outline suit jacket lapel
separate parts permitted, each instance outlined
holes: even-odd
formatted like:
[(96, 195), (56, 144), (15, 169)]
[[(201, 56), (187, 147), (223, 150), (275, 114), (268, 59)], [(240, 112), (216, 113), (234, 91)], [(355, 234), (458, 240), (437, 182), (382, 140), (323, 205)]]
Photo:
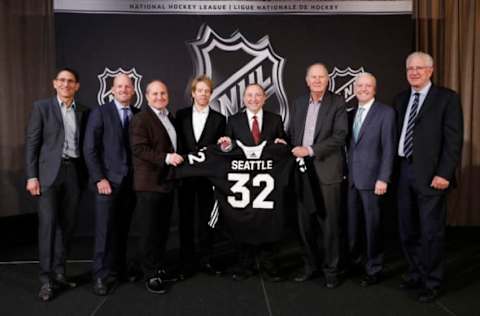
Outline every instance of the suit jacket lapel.
[(53, 108), (52, 108), (55, 118), (56, 118), (59, 125), (59, 127), (60, 125), (63, 131), (64, 129), (63, 120), (61, 111), (60, 106), (60, 104), (59, 104), (56, 96), (54, 96), (52, 102), (52, 104)]
[(435, 85), (434, 87), (432, 83), (432, 85), (427, 94), (421, 107), (415, 120), (416, 123), (420, 120), (424, 112), (429, 110), (433, 105), (434, 104), (433, 100), (435, 99), (436, 91)]
[(207, 133), (207, 132), (210, 128), (208, 127), (213, 124), (213, 116), (211, 113), (211, 109), (209, 109), (209, 110), (205, 124), (201, 134), (197, 142), (195, 139), (195, 136), (193, 132), (193, 121), (192, 124), (192, 130), (191, 128), (193, 140), (195, 144), (197, 144), (201, 143), (201, 142)]
[(378, 109), (378, 107), (376, 104), (376, 102), (374, 102), (371, 107), (367, 114), (367, 115), (364, 120), (360, 129), (357, 141), (356, 143), (360, 142), (360, 140), (362, 137), (366, 129), (368, 129), (368, 125), (371, 124), (371, 123), (373, 119), (371, 118), (375, 117), (375, 114)]
[(242, 114), (240, 128), (243, 130), (240, 132), (240, 136), (241, 134), (248, 135), (248, 139), (249, 139), (251, 144), (255, 144), (250, 127), (248, 120), (248, 115), (247, 117), (246, 109)]
[(326, 92), (322, 100), (320, 108), (318, 111), (316, 123), (315, 127), (314, 140), (317, 138), (322, 126), (322, 122), (327, 114), (330, 101), (331, 98), (328, 92)]
[(297, 109), (297, 114), (298, 112), (297, 118), (293, 118), (298, 120), (295, 125), (299, 127), (297, 137), (297, 142), (298, 144), (302, 144), (305, 127), (307, 112), (308, 112), (309, 100), (309, 96), (305, 96), (301, 103), (296, 104), (300, 106), (305, 108), (301, 109)]

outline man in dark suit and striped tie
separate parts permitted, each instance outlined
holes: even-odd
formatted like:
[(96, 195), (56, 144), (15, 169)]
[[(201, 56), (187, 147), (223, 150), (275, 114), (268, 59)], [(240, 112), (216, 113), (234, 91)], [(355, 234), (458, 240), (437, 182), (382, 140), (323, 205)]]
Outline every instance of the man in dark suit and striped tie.
[(454, 184), (456, 167), (460, 159), (463, 140), (463, 119), (459, 96), (452, 90), (434, 85), (430, 80), (433, 70), (433, 58), (424, 52), (414, 52), (407, 57), (406, 64), (407, 79), (411, 87), (397, 96), (394, 102), (397, 113), (398, 125), (400, 138), (398, 146), (399, 166), (398, 193), (399, 226), (401, 243), (409, 267), (400, 286), (404, 289), (422, 288), (417, 301), (424, 302), (431, 302), (439, 295), (444, 280), (444, 246), (446, 213), (446, 194)]

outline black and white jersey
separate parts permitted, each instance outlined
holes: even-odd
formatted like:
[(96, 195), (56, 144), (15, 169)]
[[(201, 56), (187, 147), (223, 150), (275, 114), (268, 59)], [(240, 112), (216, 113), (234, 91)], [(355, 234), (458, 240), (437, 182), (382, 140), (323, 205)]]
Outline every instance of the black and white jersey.
[[(238, 146), (230, 152), (222, 152), (218, 146), (210, 146), (199, 152), (186, 155), (186, 163), (176, 168), (175, 178), (182, 178), (196, 176), (208, 177), (215, 188), (216, 197), (219, 204), (223, 222), (234, 240), (254, 244), (276, 241), (280, 238), (284, 227), (286, 214), (292, 207), (292, 201), (297, 199), (299, 186), (293, 185), (302, 174), (295, 159), (287, 145), (279, 144), (273, 144), (269, 145), (265, 142), (257, 146), (245, 146), (237, 141)], [(305, 195), (303, 186), (301, 194)], [(302, 172), (306, 167), (302, 164)], [(298, 162), (303, 164), (303, 160)]]

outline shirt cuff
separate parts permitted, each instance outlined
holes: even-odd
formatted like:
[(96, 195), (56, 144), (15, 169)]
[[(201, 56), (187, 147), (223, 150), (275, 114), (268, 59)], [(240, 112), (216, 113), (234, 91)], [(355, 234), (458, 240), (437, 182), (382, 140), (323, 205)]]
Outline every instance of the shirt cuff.
[(33, 180), (38, 181), (38, 178), (36, 177), (31, 178), (27, 179), (28, 183), (30, 181), (35, 181)]
[(170, 160), (171, 154), (169, 153), (166, 154), (165, 163), (168, 165), (170, 165)]
[(308, 152), (309, 152), (309, 156), (312, 157), (314, 156), (314, 152), (312, 147), (311, 146), (307, 146)]

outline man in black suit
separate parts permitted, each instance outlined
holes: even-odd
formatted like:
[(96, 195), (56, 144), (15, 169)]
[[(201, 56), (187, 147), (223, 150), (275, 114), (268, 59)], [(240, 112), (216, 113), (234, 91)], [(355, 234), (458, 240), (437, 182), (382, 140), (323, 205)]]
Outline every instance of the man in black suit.
[[(226, 129), (226, 136), (220, 138), (218, 142), (226, 150), (235, 146), (233, 140), (238, 140), (247, 146), (253, 146), (257, 145), (263, 141), (286, 144), (283, 123), (281, 117), (277, 114), (263, 110), (266, 99), (265, 90), (258, 84), (249, 84), (244, 91), (244, 102), (246, 110), (238, 113), (229, 118)], [(261, 245), (259, 248), (252, 245), (238, 242), (237, 246), (239, 251), (239, 263), (233, 272), (232, 276), (234, 280), (243, 280), (256, 273), (255, 260), (255, 256), (259, 255), (260, 267), (266, 279), (272, 281), (280, 281), (281, 277), (272, 260), (276, 246), (274, 243)]]
[(424, 52), (414, 52), (406, 58), (406, 75), (411, 88), (399, 94), (395, 99), (394, 103), (397, 113), (399, 133), (400, 137), (398, 146), (399, 166), (398, 193), (399, 226), (401, 243), (409, 267), (400, 288), (409, 289), (422, 287), (423, 291), (418, 296), (419, 302), (432, 302), (440, 293), (444, 276), (444, 246), (446, 213), (446, 193), (454, 185), (456, 167), (460, 159), (463, 141), (463, 116), (458, 94), (449, 89), (437, 86), (431, 83), (430, 79), (433, 72), (433, 58)]
[[(200, 249), (200, 269), (208, 274), (215, 275), (221, 272), (211, 260), (214, 237), (214, 230), (207, 224), (214, 204), (214, 194), (212, 185), (207, 178), (186, 178), (181, 184), (178, 195), (179, 209), (180, 249), (182, 265), (182, 275), (187, 278), (197, 271), (197, 259), (195, 253), (195, 242), (194, 231), (197, 230)], [(225, 132), (226, 120), (224, 116), (209, 107), (210, 98), (213, 87), (213, 81), (208, 77), (203, 75), (196, 78), (192, 81), (191, 90), (194, 105), (177, 111), (176, 119), (179, 145), (178, 152), (183, 155), (193, 152), (197, 152), (202, 148), (215, 143)], [(198, 205), (198, 222), (195, 230), (195, 205)]]
[[(360, 283), (361, 287), (366, 287), (378, 283), (382, 277), (383, 269), (382, 216), (380, 205), (380, 199), (387, 192), (391, 179), (396, 145), (395, 113), (394, 109), (375, 100), (376, 80), (371, 73), (363, 73), (357, 76), (354, 85), (355, 94), (358, 101), (358, 108), (353, 113), (352, 133), (348, 148), (348, 211), (347, 218), (350, 262), (354, 265), (364, 264), (366, 273)], [(365, 246), (361, 243), (366, 240)]]
[(38, 101), (34, 103), (26, 134), (26, 168), (27, 182), (26, 189), (31, 195), (38, 198), (40, 280), (42, 284), (39, 296), (42, 301), (50, 301), (54, 295), (54, 290), (61, 286), (75, 287), (75, 283), (67, 282), (65, 275), (65, 256), (68, 252), (68, 243), (75, 227), (80, 193), (80, 179), (85, 170), (82, 170), (81, 151), (88, 109), (75, 101), (74, 97), (80, 86), (78, 74), (73, 70), (65, 67), (57, 72), (56, 77), (53, 81), (53, 86), (56, 91), (56, 96), (48, 99)]
[(135, 93), (131, 79), (126, 74), (120, 74), (114, 78), (112, 90), (114, 97), (112, 102), (99, 106), (92, 112), (88, 121), (85, 138), (84, 151), (85, 161), (89, 172), (90, 180), (94, 186), (95, 194), (95, 238), (93, 267), (94, 281), (93, 292), (97, 295), (108, 295), (109, 285), (126, 276), (126, 247), (131, 219), (135, 202), (135, 198), (132, 186), (132, 162), (128, 131), (130, 122), (133, 116), (137, 111), (130, 103)]
[(169, 234), (170, 220), (172, 212), (174, 182), (167, 179), (172, 167), (182, 163), (184, 159), (176, 153), (177, 145), (177, 137), (172, 116), (167, 109), (169, 99), (167, 87), (162, 81), (154, 80), (146, 86), (146, 97), (148, 104), (141, 113), (137, 114), (132, 121), (130, 130), (134, 172), (134, 187), (138, 200), (136, 213), (139, 219), (139, 245), (142, 269), (144, 273), (146, 290), (155, 294), (163, 294), (167, 292), (165, 284), (167, 278), (165, 268), (164, 255)]
[[(294, 146), (292, 153), (297, 157), (305, 157), (311, 173), (312, 184), (319, 192), (323, 202), (319, 212), (312, 210), (298, 211), (300, 233), (306, 254), (304, 269), (294, 277), (294, 281), (301, 282), (311, 278), (321, 267), (325, 276), (325, 284), (327, 288), (334, 288), (339, 285), (340, 239), (341, 184), (344, 177), (344, 155), (345, 141), (348, 131), (348, 121), (344, 98), (327, 91), (329, 79), (327, 68), (322, 64), (317, 63), (307, 67), (306, 82), (311, 94), (300, 97), (294, 102), (289, 130), (290, 140)], [(323, 265), (319, 266), (317, 237), (318, 225), (319, 223), (323, 234), (324, 256)]]

